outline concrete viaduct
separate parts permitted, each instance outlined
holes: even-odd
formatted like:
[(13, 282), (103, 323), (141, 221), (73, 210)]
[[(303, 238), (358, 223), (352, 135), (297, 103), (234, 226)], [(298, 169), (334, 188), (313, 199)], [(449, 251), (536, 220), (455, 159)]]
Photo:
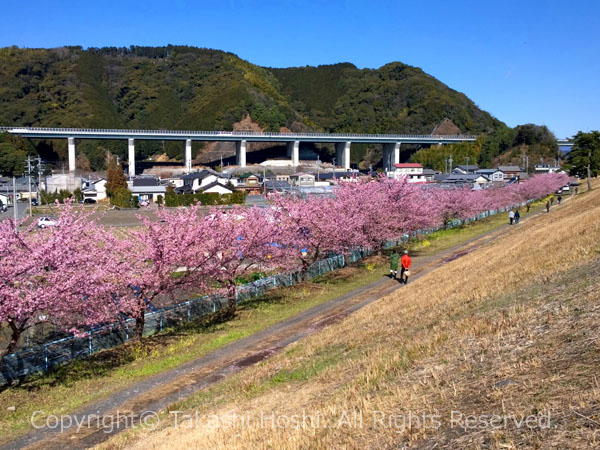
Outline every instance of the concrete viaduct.
[(388, 170), (400, 161), (400, 144), (445, 144), (477, 140), (475, 135), (456, 135), (452, 136), (440, 135), (344, 134), (312, 133), (270, 133), (242, 131), (200, 131), (154, 130), (96, 129), (16, 127), (0, 127), (0, 131), (29, 138), (68, 139), (68, 159), (70, 172), (75, 170), (76, 139), (107, 139), (115, 140), (126, 139), (128, 143), (129, 175), (135, 176), (135, 140), (178, 140), (185, 141), (184, 163), (186, 172), (190, 172), (192, 165), (192, 141), (227, 141), (235, 143), (237, 164), (242, 167), (246, 167), (246, 151), (248, 142), (269, 142), (286, 143), (288, 154), (294, 167), (299, 166), (299, 142), (324, 143), (334, 143), (336, 150), (336, 160), (342, 168), (350, 169), (350, 147), (352, 142), (361, 143), (382, 144), (384, 167)]

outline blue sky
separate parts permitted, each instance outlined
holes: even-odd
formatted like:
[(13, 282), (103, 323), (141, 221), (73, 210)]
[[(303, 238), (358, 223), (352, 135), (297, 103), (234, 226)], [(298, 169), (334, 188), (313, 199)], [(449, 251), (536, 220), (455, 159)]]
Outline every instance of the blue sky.
[(230, 51), (255, 64), (273, 67), (301, 66), (350, 62), (359, 67), (376, 68), (394, 60), (420, 67), (452, 88), (463, 92), (482, 108), (512, 126), (530, 122), (547, 125), (559, 138), (600, 127), (600, 1), (585, 0), (563, 1), (492, 0), (466, 1), (309, 1), (297, 0), (233, 1), (149, 0), (143, 1), (29, 0), (25, 2), (4, 0), (1, 13), (0, 46), (39, 47), (49, 48), (65, 45), (81, 45), (85, 47), (182, 44)]

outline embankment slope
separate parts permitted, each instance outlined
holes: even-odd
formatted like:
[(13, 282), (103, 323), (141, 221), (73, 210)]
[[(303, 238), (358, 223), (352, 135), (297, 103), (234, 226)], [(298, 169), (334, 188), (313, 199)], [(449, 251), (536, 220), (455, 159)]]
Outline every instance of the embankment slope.
[[(466, 448), (597, 448), (600, 423), (600, 383), (595, 374), (600, 362), (600, 279), (600, 189), (570, 200), (549, 213), (531, 218), (484, 246), (429, 273), (336, 324), (289, 347), (285, 352), (171, 408), (197, 414), (200, 420), (175, 425), (173, 413), (168, 415), (155, 432), (128, 432), (104, 444), (106, 448), (390, 448)], [(466, 422), (467, 414), (478, 418), (496, 415), (503, 418), (499, 423)], [(527, 424), (520, 421), (533, 416)]]

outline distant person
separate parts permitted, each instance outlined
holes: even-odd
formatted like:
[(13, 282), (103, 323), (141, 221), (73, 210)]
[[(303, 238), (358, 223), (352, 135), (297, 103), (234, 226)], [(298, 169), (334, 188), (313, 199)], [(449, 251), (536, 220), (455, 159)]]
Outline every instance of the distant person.
[(390, 256), (390, 273), (389, 277), (392, 278), (396, 279), (397, 277), (397, 272), (400, 255), (395, 251), (394, 250)]
[(512, 225), (515, 218), (515, 212), (511, 209), (509, 212), (509, 221), (510, 225)]
[(575, 187), (575, 195), (579, 194), (578, 193), (578, 187)]
[(558, 195), (557, 199), (558, 205), (560, 205), (562, 200), (562, 196), (560, 195)]
[(550, 208), (550, 201), (547, 201), (545, 207), (546, 205), (546, 210), (549, 214)]
[(514, 214), (514, 219), (516, 224), (518, 224), (520, 219), (520, 214), (518, 209), (517, 209)]
[(410, 271), (409, 270), (412, 262), (410, 257), (408, 254), (408, 250), (404, 250), (404, 254), (401, 259), (401, 265), (402, 265), (400, 281), (402, 283), (407, 284), (408, 280), (408, 276), (410, 275)]
[(531, 212), (530, 211), (531, 204), (528, 202), (526, 206), (527, 213)]
[(553, 205), (554, 203), (554, 197), (553, 195), (550, 199), (550, 204)]

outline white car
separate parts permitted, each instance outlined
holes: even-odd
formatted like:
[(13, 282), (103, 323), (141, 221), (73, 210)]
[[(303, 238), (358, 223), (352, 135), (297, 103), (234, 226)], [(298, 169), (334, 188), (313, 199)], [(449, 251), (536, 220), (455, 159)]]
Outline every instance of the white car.
[(41, 217), (38, 221), (37, 226), (40, 228), (52, 227), (58, 225), (58, 221), (55, 219), (48, 217)]

